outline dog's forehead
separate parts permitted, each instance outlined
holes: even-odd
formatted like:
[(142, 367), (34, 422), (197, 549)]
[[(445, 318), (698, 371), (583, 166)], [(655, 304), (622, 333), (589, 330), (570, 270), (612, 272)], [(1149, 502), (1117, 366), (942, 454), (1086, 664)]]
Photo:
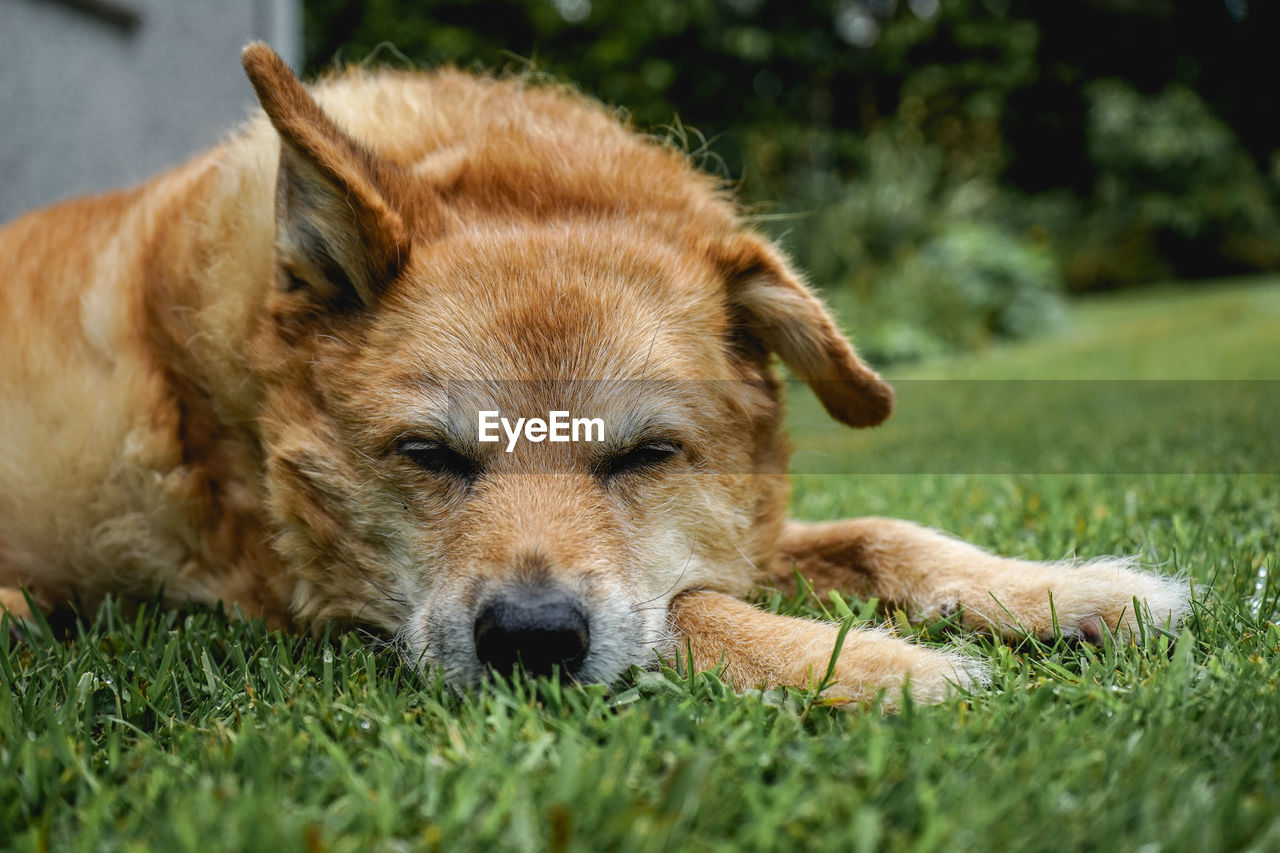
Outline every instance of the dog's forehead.
[(377, 318), (379, 345), (401, 353), (405, 363), (418, 364), (431, 375), (450, 379), (509, 380), (568, 379), (697, 379), (722, 377), (727, 367), (724, 343), (728, 322), (722, 285), (710, 263), (696, 253), (623, 227), (578, 223), (463, 234), (432, 245), (415, 246), (415, 259)]

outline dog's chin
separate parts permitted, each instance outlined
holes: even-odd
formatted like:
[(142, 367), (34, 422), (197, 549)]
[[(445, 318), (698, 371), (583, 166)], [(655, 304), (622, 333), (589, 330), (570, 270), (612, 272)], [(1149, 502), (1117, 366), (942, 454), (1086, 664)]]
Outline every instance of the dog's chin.
[[(583, 684), (599, 683), (609, 685), (616, 683), (634, 667), (653, 669), (674, 649), (666, 606), (637, 606), (618, 597), (604, 596), (590, 602), (588, 620), (590, 643), (586, 656), (572, 673), (561, 675), (565, 681)], [(417, 608), (397, 634), (401, 652), (407, 664), (426, 677), (439, 676), (455, 691), (464, 692), (474, 689), (494, 673), (479, 659), (475, 639), (475, 615), (463, 608), (436, 608), (429, 602)]]

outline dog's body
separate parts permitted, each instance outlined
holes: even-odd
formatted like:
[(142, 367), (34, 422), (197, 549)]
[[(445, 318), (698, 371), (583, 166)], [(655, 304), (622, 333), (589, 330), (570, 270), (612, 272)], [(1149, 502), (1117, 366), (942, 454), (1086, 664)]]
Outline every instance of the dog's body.
[[(955, 612), (964, 626), (1010, 635), (1063, 633), (1097, 641), (1103, 628), (1132, 632), (1135, 595), (1162, 621), (1178, 622), (1186, 602), (1180, 585), (1106, 561), (1072, 568), (1009, 561), (904, 522), (872, 519), (807, 526), (786, 523), (780, 390), (768, 364), (774, 352), (814, 388), (833, 417), (856, 427), (880, 422), (892, 408), (892, 392), (858, 357), (776, 251), (742, 225), (730, 200), (678, 152), (637, 136), (599, 106), (561, 90), (459, 74), (344, 73), (306, 93), (269, 49), (252, 46), (244, 62), (266, 111), (217, 150), (138, 189), (65, 204), (21, 218), (0, 232), (0, 591), (9, 610), (24, 611), (23, 588), (41, 608), (122, 595), (234, 604), (281, 627), (335, 619), (379, 627), (463, 686), (491, 667), (563, 668), (582, 680), (607, 681), (688, 645), (701, 667), (724, 659), (733, 684), (807, 686), (825, 671), (836, 628), (765, 613), (738, 600), (757, 583), (789, 583), (796, 569), (822, 589), (872, 595), (926, 617)], [(860, 631), (847, 638), (831, 691), (858, 700), (910, 680), (916, 697), (934, 700), (980, 676), (981, 666), (954, 653), (914, 646), (878, 631)], [(477, 443), (474, 412), (486, 408), (528, 416), (559, 408), (602, 419), (603, 442), (515, 447)]]

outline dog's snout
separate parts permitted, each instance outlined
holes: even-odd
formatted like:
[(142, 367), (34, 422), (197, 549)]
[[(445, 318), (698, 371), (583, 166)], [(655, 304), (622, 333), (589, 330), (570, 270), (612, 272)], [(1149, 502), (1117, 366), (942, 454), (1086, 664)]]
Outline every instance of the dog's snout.
[(557, 667), (561, 677), (576, 675), (586, 658), (589, 648), (589, 625), (584, 608), (578, 599), (566, 591), (552, 587), (523, 586), (497, 593), (481, 610), (476, 619), (474, 633), (476, 653), (480, 663), (508, 676), (519, 666), (532, 675), (550, 676)]

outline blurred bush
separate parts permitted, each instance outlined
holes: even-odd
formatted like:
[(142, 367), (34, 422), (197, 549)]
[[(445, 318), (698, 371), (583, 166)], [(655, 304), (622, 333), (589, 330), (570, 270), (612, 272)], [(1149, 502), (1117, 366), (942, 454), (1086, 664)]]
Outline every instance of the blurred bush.
[(1275, 268), (1280, 262), (1280, 219), (1276, 213), (1273, 190), (1232, 132), (1193, 91), (1177, 83), (1147, 97), (1120, 80), (1099, 80), (1088, 85), (1088, 153), (1097, 170), (1093, 205), (1070, 232), (1071, 250), (1067, 255), (1068, 277), (1080, 289), (1106, 283), (1127, 283), (1173, 276), (1206, 276), (1228, 272)]
[(838, 302), (852, 306), (861, 341), (884, 358), (906, 358), (1035, 333), (1051, 326), (1064, 291), (1125, 287), (1170, 277), (1203, 277), (1280, 267), (1280, 119), (1268, 91), (1280, 74), (1280, 52), (1272, 48), (1280, 4), (1141, 0), (1047, 3), (1033, 0), (502, 0), (306, 0), (308, 71), (345, 61), (391, 61), (547, 71), (631, 112), (638, 126), (683, 137), (703, 165), (732, 180), (760, 226), (774, 233)]
[(915, 359), (941, 349), (972, 350), (998, 338), (1014, 339), (1031, 336), (1054, 327), (1063, 316), (1060, 283), (1053, 259), (999, 226), (987, 223), (967, 224), (952, 220), (943, 231), (897, 265), (867, 305), (867, 313), (878, 320), (861, 342), (863, 347), (883, 361)]
[[(878, 362), (910, 360), (945, 351), (974, 349), (997, 339), (1026, 337), (1052, 328), (1062, 316), (1062, 280), (1043, 233), (1039, 239), (1010, 230), (994, 212), (1002, 195), (995, 183), (979, 174), (960, 181), (950, 180), (939, 149), (910, 141), (910, 131), (893, 132), (888, 125), (870, 133), (860, 153), (865, 165), (854, 178), (817, 183), (807, 191), (814, 213), (793, 220), (780, 238), (802, 259), (817, 282), (841, 282), (839, 304), (855, 323), (859, 346)], [(788, 193), (789, 198), (804, 197), (804, 188)]]

